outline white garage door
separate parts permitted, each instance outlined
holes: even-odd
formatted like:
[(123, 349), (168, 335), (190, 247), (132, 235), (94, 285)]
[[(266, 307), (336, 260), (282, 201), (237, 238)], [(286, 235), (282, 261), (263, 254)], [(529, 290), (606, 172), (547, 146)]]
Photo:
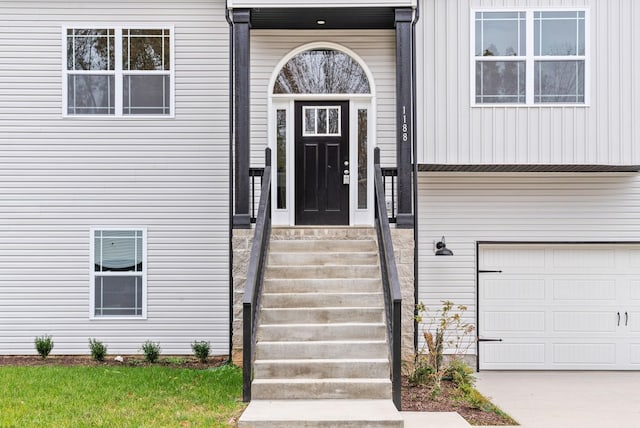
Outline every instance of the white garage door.
[(478, 331), (480, 339), (502, 339), (502, 341), (482, 341), (479, 345), (480, 369), (539, 369), (640, 370), (640, 245), (590, 244), (553, 245), (531, 244), (524, 245), (482, 244), (479, 253), (479, 320)]

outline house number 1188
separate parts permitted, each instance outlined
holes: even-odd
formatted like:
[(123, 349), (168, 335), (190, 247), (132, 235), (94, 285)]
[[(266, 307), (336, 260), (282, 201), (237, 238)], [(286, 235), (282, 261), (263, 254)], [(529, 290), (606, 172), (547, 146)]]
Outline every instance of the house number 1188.
[(407, 142), (408, 140), (408, 128), (406, 110), (406, 106), (402, 106), (402, 112), (401, 127), (402, 131), (401, 136), (403, 142)]

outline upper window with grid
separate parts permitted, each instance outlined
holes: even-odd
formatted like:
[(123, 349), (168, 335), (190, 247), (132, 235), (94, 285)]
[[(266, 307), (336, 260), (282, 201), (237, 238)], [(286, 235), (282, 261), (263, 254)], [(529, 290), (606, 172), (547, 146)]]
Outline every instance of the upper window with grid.
[(173, 82), (172, 47), (171, 30), (166, 28), (146, 29), (119, 28), (89, 29), (66, 29), (66, 103), (65, 114), (70, 115), (155, 116), (172, 116)]
[(586, 71), (587, 47), (585, 31), (586, 27), (586, 14), (585, 10), (569, 11), (484, 11), (475, 13), (474, 49), (475, 87), (474, 100), (476, 104), (586, 104)]

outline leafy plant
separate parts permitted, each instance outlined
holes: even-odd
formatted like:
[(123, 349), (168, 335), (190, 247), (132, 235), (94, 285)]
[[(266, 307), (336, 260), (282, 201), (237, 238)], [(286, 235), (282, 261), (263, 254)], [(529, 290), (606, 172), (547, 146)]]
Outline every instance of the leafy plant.
[(107, 347), (100, 341), (94, 338), (89, 338), (89, 347), (91, 355), (93, 359), (100, 362), (104, 361), (107, 351)]
[(160, 344), (149, 340), (148, 340), (143, 343), (141, 349), (147, 362), (154, 363), (158, 360), (161, 350)]
[(205, 341), (194, 341), (191, 345), (192, 350), (194, 354), (198, 359), (201, 363), (205, 363), (210, 353), (210, 343)]
[(38, 353), (42, 358), (42, 359), (46, 359), (50, 353), (54, 346), (54, 343), (50, 335), (45, 335), (41, 336), (35, 338), (35, 347)]
[(472, 324), (464, 321), (464, 314), (467, 309), (465, 305), (455, 305), (452, 301), (442, 301), (442, 307), (432, 313), (422, 302), (416, 306), (417, 312), (416, 321), (422, 325), (423, 345), (419, 352), (415, 355), (413, 363), (408, 374), (409, 381), (413, 384), (430, 385), (432, 389), (432, 395), (436, 396), (440, 394), (442, 379), (446, 376), (457, 376), (460, 382), (469, 382), (473, 372), (470, 368), (466, 369), (462, 358), (473, 342), (470, 337), (475, 328)]

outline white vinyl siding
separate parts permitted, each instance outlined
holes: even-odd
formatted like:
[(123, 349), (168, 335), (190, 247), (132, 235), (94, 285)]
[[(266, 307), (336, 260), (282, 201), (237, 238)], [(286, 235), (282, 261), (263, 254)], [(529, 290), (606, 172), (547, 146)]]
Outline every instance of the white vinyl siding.
[(381, 149), (381, 164), (389, 166), (395, 164), (395, 32), (391, 30), (326, 30), (322, 31), (280, 30), (252, 30), (251, 36), (251, 166), (264, 166), (264, 152), (267, 142), (269, 84), (277, 66), (284, 57), (296, 48), (312, 42), (338, 44), (351, 50), (361, 58), (369, 68), (373, 76), (376, 93), (375, 101), (377, 110), (377, 144)]
[[(636, 24), (640, 19), (640, 4), (635, 0), (569, 0), (502, 2), (486, 0), (424, 0), (417, 28), (418, 116), (418, 162), (422, 164), (436, 163), (449, 164), (594, 164), (621, 165), (640, 164), (640, 151), (636, 142), (640, 133), (640, 121), (636, 120), (640, 106), (640, 85), (633, 75), (640, 67), (640, 34)], [(472, 107), (471, 47), (472, 11), (496, 9), (504, 10), (510, 7), (542, 10), (585, 9), (588, 13), (587, 37), (590, 41), (589, 50), (588, 85), (589, 105), (571, 106), (540, 105), (524, 107), (493, 106)]]
[[(469, 306), (468, 319), (475, 324), (476, 310), (476, 241), (536, 241), (540, 242), (595, 241), (603, 242), (632, 241), (640, 242), (640, 225), (637, 214), (640, 207), (640, 177), (636, 174), (580, 174), (558, 173), (519, 174), (420, 173), (418, 198), (419, 252), (419, 299), (432, 306), (444, 299)], [(455, 253), (450, 257), (434, 256), (433, 246), (444, 235), (448, 247)]]
[[(57, 354), (88, 354), (87, 338), (94, 337), (106, 343), (110, 353), (137, 353), (145, 339), (160, 342), (164, 353), (191, 354), (190, 343), (197, 339), (211, 341), (213, 354), (228, 354), (229, 324), (229, 250), (228, 63), (229, 41), (223, 1), (187, 0), (179, 3), (172, 0), (92, 2), (76, 0), (14, 0), (0, 3), (0, 264), (0, 354), (34, 354), (34, 336), (52, 334)], [(171, 25), (175, 28), (176, 118), (141, 119), (98, 118), (62, 119), (61, 28), (89, 23), (109, 25), (147, 22)], [(90, 227), (144, 227), (147, 231), (147, 320), (89, 320), (90, 260)]]

